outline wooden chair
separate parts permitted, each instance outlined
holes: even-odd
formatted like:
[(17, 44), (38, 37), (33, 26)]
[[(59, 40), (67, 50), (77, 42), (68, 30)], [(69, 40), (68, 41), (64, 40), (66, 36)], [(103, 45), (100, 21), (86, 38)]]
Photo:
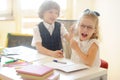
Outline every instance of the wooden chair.
[(30, 48), (34, 48), (35, 50), (35, 48), (31, 46), (32, 37), (34, 36), (28, 34), (24, 34), (12, 33), (8, 33), (7, 38), (7, 40), (6, 47), (10, 47), (21, 46), (25, 46)]

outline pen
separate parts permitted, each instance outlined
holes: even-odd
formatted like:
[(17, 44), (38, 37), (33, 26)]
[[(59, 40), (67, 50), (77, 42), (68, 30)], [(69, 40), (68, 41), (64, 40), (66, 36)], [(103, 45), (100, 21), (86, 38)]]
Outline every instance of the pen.
[(14, 57), (10, 57), (6, 56), (5, 57), (15, 60), (15, 58)]
[(57, 60), (53, 60), (53, 62), (59, 63), (66, 64), (66, 62), (59, 61)]
[(6, 54), (6, 56), (16, 55), (20, 55), (18, 54)]
[(63, 52), (63, 49), (60, 50)]
[(18, 61), (16, 60), (10, 60), (4, 63), (7, 64), (12, 63)]

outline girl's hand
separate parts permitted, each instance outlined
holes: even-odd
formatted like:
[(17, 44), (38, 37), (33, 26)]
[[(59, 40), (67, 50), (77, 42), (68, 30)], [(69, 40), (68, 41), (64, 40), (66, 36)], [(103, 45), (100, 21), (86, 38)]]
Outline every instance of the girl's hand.
[(79, 47), (77, 41), (72, 38), (70, 41), (70, 45), (72, 49), (73, 48), (75, 50)]
[(71, 27), (70, 25), (69, 34), (71, 39), (72, 39), (74, 35), (75, 25), (74, 23)]
[(55, 50), (57, 51), (53, 51), (51, 54), (51, 56), (52, 56), (56, 58), (63, 58), (64, 56), (63, 57), (63, 52), (60, 50)]

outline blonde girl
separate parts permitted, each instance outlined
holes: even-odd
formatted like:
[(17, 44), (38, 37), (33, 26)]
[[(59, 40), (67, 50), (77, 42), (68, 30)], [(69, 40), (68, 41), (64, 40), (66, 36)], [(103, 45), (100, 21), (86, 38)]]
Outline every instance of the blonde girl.
[(89, 10), (90, 9), (86, 9), (82, 14), (80, 17), (80, 20), (79, 18), (77, 26), (78, 34), (79, 38), (73, 38), (70, 40), (70, 44), (72, 49), (71, 60), (72, 60), (76, 63), (82, 63), (89, 66), (94, 67), (99, 67), (100, 65), (99, 50), (99, 46), (98, 41), (99, 35), (98, 37), (99, 33), (98, 26), (99, 21), (98, 16), (100, 16), (100, 14), (98, 12)]

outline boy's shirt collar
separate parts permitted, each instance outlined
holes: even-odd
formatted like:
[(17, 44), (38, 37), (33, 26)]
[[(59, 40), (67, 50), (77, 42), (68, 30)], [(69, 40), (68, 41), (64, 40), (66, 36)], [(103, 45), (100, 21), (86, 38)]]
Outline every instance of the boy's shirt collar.
[(54, 29), (54, 23), (51, 25), (43, 21), (43, 23), (48, 30), (50, 26), (53, 26)]

